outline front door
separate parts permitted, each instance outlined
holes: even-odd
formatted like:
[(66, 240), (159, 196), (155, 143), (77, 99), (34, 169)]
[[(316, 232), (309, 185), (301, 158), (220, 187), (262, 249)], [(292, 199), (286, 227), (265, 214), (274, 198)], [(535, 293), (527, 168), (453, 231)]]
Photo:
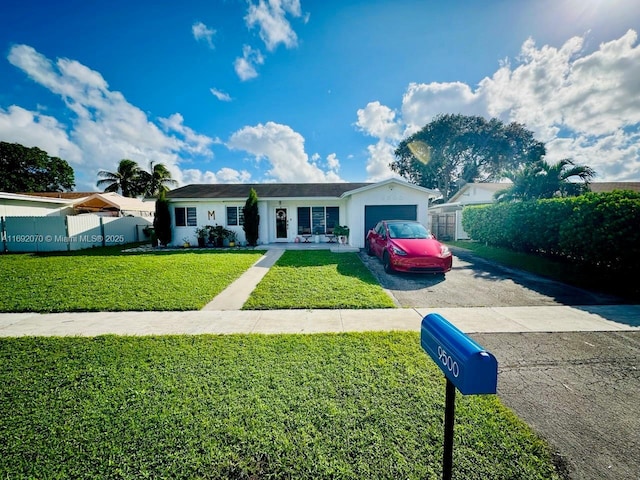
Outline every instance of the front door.
[(276, 213), (275, 217), (276, 225), (276, 241), (287, 241), (288, 237), (288, 227), (287, 208), (276, 208)]

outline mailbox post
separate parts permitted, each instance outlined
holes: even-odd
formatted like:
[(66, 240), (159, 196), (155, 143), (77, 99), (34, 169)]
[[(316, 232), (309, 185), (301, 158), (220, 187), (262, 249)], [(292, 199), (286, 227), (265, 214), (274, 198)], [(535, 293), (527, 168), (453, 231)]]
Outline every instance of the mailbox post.
[(451, 480), (453, 449), (453, 433), (455, 418), (455, 393), (456, 387), (463, 395), (484, 394), (495, 394), (497, 389), (497, 361), (495, 357), (484, 349), (452, 324), (438, 314), (433, 313), (424, 317), (421, 324), (421, 346), (443, 372), (446, 378), (445, 416), (444, 427), (443, 472), (443, 480)]

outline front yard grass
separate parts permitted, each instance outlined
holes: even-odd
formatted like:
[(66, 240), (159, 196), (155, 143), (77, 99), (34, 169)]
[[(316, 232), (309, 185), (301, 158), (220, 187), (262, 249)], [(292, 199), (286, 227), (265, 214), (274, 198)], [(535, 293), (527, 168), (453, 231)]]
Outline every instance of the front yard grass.
[(394, 308), (395, 305), (360, 259), (356, 253), (336, 253), (326, 250), (305, 251), (287, 250), (267, 273), (242, 308), (248, 310), (289, 309), (353, 309)]
[[(373, 332), (348, 334), (124, 337), (104, 336), (89, 338), (0, 338), (0, 478), (197, 479), (284, 478), (307, 479), (440, 479), (442, 455), (442, 426), (444, 411), (444, 381), (441, 373), (421, 349), (417, 332)], [(548, 446), (494, 396), (457, 396), (454, 450), (454, 478), (477, 479), (556, 479)]]
[(201, 308), (236, 279), (263, 255), (264, 251), (216, 252), (175, 252), (126, 254), (120, 251), (120, 247), (86, 250), (65, 254), (33, 255), (27, 254), (3, 255), (0, 261), (0, 312), (127, 311), (196, 310)]

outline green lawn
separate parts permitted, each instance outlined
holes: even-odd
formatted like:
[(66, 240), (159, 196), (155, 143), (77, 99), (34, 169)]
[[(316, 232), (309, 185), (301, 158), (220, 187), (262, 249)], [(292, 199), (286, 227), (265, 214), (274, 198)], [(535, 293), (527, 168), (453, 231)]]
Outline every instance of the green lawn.
[[(414, 332), (263, 336), (259, 335), (61, 338), (1, 338), (0, 347), (0, 477), (15, 479), (143, 479), (239, 479), (243, 478), (342, 479), (440, 479), (445, 384), (441, 374), (419, 346), (419, 335)], [(548, 447), (493, 396), (457, 396), (454, 454), (454, 479), (555, 479)]]
[(327, 250), (305, 251), (287, 250), (266, 274), (243, 307), (243, 309), (342, 309), (393, 308), (395, 305), (360, 259), (356, 253), (334, 253)]
[(243, 273), (263, 255), (262, 251), (217, 252), (203, 251), (131, 254), (121, 253), (120, 246), (101, 249), (85, 250), (68, 254), (33, 255), (26, 254), (4, 255), (0, 258), (0, 312), (21, 312), (25, 311), (42, 312), (151, 310), (196, 310), (201, 308)]

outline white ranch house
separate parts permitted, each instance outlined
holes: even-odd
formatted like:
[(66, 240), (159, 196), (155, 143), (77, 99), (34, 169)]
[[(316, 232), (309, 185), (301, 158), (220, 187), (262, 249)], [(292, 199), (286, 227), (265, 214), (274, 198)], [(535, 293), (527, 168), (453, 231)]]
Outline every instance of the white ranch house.
[(252, 187), (257, 193), (260, 218), (258, 243), (324, 242), (335, 241), (333, 230), (338, 225), (349, 227), (350, 231), (348, 242), (351, 247), (363, 248), (367, 231), (382, 219), (412, 219), (428, 225), (428, 203), (440, 195), (438, 191), (424, 188), (395, 178), (375, 183), (311, 183), (229, 184), (192, 184), (167, 192), (172, 220), (172, 245), (181, 245), (186, 238), (192, 245), (197, 243), (195, 228), (207, 225), (221, 225), (236, 232), (240, 243), (247, 241), (242, 226), (242, 210)]

